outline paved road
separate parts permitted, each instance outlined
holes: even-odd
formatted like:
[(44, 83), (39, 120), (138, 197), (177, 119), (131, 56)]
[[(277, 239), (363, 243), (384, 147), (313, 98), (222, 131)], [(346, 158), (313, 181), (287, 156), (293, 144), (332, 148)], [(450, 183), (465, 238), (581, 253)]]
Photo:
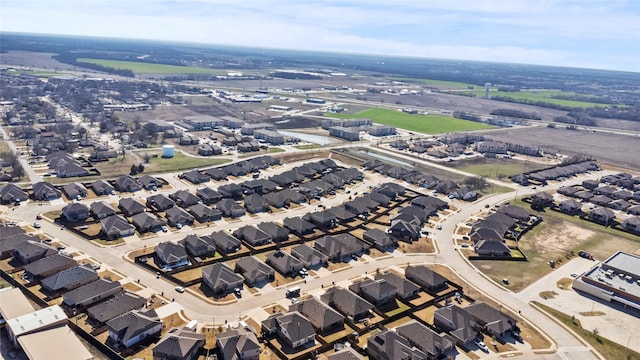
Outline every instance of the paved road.
[[(460, 204), (460, 210), (441, 221), (442, 229), (434, 233), (439, 254), (417, 254), (407, 255), (397, 252), (392, 256), (376, 260), (366, 257), (358, 261), (352, 261), (346, 269), (332, 273), (324, 269), (319, 270), (316, 276), (308, 277), (306, 283), (299, 284), (304, 292), (315, 292), (331, 282), (341, 283), (379, 269), (408, 263), (440, 263), (450, 266), (466, 281), (515, 311), (521, 310), (524, 317), (530, 319), (560, 346), (558, 357), (565, 359), (589, 359), (596, 358), (583, 344), (563, 328), (528, 305), (528, 300), (501, 287), (482, 275), (458, 254), (452, 243), (452, 235), (457, 224), (478, 213), (485, 210), (485, 205), (492, 205), (513, 199), (515, 192), (488, 196), (472, 204)], [(174, 298), (183, 306), (188, 317), (209, 324), (215, 316), (216, 324), (225, 321), (233, 322), (247, 315), (260, 317), (266, 314), (260, 307), (284, 300), (285, 287), (275, 289), (269, 285), (260, 290), (260, 296), (245, 295), (241, 301), (226, 305), (213, 305), (189, 293), (179, 294), (174, 291), (174, 285), (161, 279), (156, 279), (154, 275), (125, 260), (123, 256), (128, 251), (154, 245), (162, 241), (182, 239), (187, 233), (207, 234), (213, 231), (237, 228), (241, 225), (254, 224), (264, 221), (274, 221), (318, 209), (310, 205), (305, 205), (300, 208), (284, 212), (243, 217), (239, 222), (220, 222), (213, 227), (194, 229), (187, 227), (175, 233), (171, 232), (142, 240), (134, 236), (128, 238), (123, 246), (102, 248), (94, 245), (53, 223), (43, 221), (41, 230), (80, 251), (127, 275), (134, 281), (138, 280), (149, 287), (146, 292), (164, 293), (168, 298)], [(34, 204), (23, 205), (7, 215), (8, 218), (30, 222), (41, 211), (62, 208), (66, 203), (62, 200), (57, 200), (45, 208)], [(354, 187), (351, 192), (367, 191), (369, 184), (376, 185), (390, 180), (375, 173), (367, 172), (368, 180)], [(177, 174), (166, 174), (165, 177), (173, 187), (170, 192), (183, 188), (193, 190), (193, 186), (177, 178)], [(349, 195), (344, 193), (322, 201), (327, 207), (344, 202)], [(596, 178), (612, 172), (601, 172), (585, 176), (561, 184), (566, 185), (578, 183), (587, 178)], [(516, 187), (519, 195), (535, 192), (534, 190), (509, 184)], [(267, 172), (279, 172), (298, 164), (293, 162)], [(112, 196), (104, 199), (109, 202), (117, 202), (118, 196)], [(145, 197), (149, 193), (139, 192), (134, 197)], [(546, 187), (552, 190), (560, 185)], [(556, 358), (546, 354), (543, 358)]]
[[(19, 160), (21, 164), (25, 174), (28, 178), (30, 183), (32, 184), (36, 182), (42, 181), (42, 177), (36, 173), (28, 162), (27, 157), (21, 155), (17, 155), (19, 156)], [(3, 140), (7, 143), (11, 150), (13, 154), (19, 154), (19, 153), (15, 145), (7, 133), (4, 127), (0, 125), (0, 132), (2, 135)]]

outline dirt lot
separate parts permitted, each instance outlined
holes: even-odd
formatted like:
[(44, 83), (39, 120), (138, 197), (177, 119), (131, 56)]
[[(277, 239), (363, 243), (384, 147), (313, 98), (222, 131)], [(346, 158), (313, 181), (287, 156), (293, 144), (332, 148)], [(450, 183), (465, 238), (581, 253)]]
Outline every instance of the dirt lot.
[(640, 140), (636, 137), (610, 134), (600, 132), (574, 131), (559, 128), (553, 129), (540, 127), (534, 128), (501, 130), (487, 133), (486, 137), (497, 140), (510, 141), (517, 139), (518, 143), (531, 146), (539, 146), (546, 151), (568, 154), (587, 155), (591, 156), (603, 163), (635, 169), (640, 168), (640, 158), (637, 154), (638, 145)]
[(543, 254), (560, 251), (568, 251), (579, 244), (584, 240), (594, 235), (593, 231), (589, 230), (567, 222), (562, 222), (560, 226), (546, 227), (532, 238), (527, 240), (538, 253)]

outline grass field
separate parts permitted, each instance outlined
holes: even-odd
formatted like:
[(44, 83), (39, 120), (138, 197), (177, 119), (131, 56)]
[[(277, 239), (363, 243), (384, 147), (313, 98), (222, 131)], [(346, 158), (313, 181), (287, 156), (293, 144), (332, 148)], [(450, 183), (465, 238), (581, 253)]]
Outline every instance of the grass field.
[(176, 152), (173, 158), (165, 158), (159, 157), (150, 159), (150, 163), (145, 165), (145, 173), (151, 172), (155, 173), (160, 172), (167, 172), (192, 169), (223, 164), (230, 162), (230, 159), (220, 158), (203, 158), (186, 156), (180, 152)]
[(520, 173), (543, 169), (550, 165), (541, 164), (536, 162), (508, 159), (476, 158), (478, 159), (463, 160), (450, 163), (449, 165), (457, 169), (489, 178), (498, 179), (503, 179)]
[(617, 359), (634, 360), (640, 360), (640, 354), (614, 342), (600, 336), (589, 330), (582, 327), (579, 320), (573, 319), (569, 316), (550, 307), (534, 301), (533, 303), (558, 320), (566, 326), (577, 333), (585, 340), (605, 358), (613, 360)]
[(68, 73), (64, 72), (44, 71), (24, 70), (21, 70), (17, 71), (4, 71), (0, 72), (0, 73), (4, 74), (17, 76), (20, 75), (28, 75), (40, 77), (48, 77), (61, 76), (68, 75)]
[(436, 134), (450, 132), (455, 132), (495, 128), (493, 126), (482, 123), (469, 121), (446, 116), (436, 115), (419, 115), (404, 113), (399, 111), (379, 108), (372, 108), (353, 114), (342, 114), (328, 113), (324, 116), (347, 119), (354, 118), (369, 118), (375, 123), (389, 125), (410, 131), (428, 134)]
[(97, 64), (103, 66), (118, 69), (127, 69), (132, 71), (136, 74), (225, 74), (225, 72), (221, 70), (200, 68), (192, 67), (161, 64), (146, 63), (142, 62), (110, 60), (87, 58), (78, 58), (77, 61), (81, 62)]
[(396, 81), (419, 83), (429, 85), (454, 88), (470, 89), (470, 87), (477, 88), (482, 88), (476, 85), (466, 83), (451, 81), (446, 81), (429, 79), (407, 78), (399, 77), (395, 77), (390, 79)]
[[(568, 96), (575, 95), (574, 93), (559, 91), (530, 91), (508, 92), (503, 92), (496, 89), (491, 89), (490, 96), (498, 96), (510, 98), (516, 100), (525, 100), (537, 102), (545, 102), (569, 107), (582, 108), (599, 107), (605, 107), (608, 105), (598, 103), (559, 99), (553, 97), (559, 95), (564, 95)], [(477, 89), (479, 90), (464, 91), (459, 94), (464, 94), (473, 95), (477, 97), (483, 97), (485, 93), (484, 89)]]
[[(564, 262), (566, 255), (572, 251), (576, 254), (581, 249), (591, 252), (596, 259), (604, 260), (618, 250), (634, 253), (640, 244), (640, 239), (636, 236), (596, 224), (574, 217), (548, 209), (543, 212), (537, 212), (531, 209), (530, 205), (519, 200), (513, 200), (510, 204), (522, 207), (530, 213), (543, 217), (543, 221), (522, 237), (519, 243), (519, 247), (528, 257), (528, 262), (521, 262), (486, 260), (477, 260), (471, 261), (476, 267), (496, 282), (501, 283), (504, 277), (508, 277), (510, 281), (509, 289), (519, 291), (554, 270), (547, 263), (552, 260)], [(557, 232), (567, 227), (563, 224), (589, 231), (590, 235), (572, 243), (562, 244), (558, 243), (554, 248), (546, 248), (537, 241), (542, 241), (547, 237), (555, 235), (568, 236)], [(562, 267), (562, 262), (557, 264)]]

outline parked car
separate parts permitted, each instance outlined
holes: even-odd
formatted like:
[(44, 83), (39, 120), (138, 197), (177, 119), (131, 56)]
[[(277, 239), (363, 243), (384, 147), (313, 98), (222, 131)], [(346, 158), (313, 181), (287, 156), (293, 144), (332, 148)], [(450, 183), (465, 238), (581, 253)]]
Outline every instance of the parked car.
[(175, 286), (175, 291), (179, 292), (180, 293), (184, 293), (185, 289), (185, 288), (181, 286), (177, 286), (176, 288)]
[(33, 225), (34, 228), (41, 228), (41, 224), (37, 222), (36, 221)]
[(166, 226), (162, 225), (161, 228), (162, 232), (167, 232), (168, 230), (168, 228)]
[(476, 339), (474, 342), (475, 345), (484, 352), (488, 353), (489, 352), (489, 348), (486, 346), (482, 340)]

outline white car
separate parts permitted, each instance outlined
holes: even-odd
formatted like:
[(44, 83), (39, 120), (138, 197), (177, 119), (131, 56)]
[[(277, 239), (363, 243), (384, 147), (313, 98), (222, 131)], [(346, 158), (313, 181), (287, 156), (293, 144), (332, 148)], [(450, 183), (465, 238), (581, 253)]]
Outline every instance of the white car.
[(175, 291), (179, 292), (180, 293), (184, 293), (185, 289), (185, 288), (181, 286), (177, 286), (176, 288), (175, 286)]
[(489, 348), (485, 345), (483, 341), (479, 340), (475, 340), (474, 343), (480, 349), (484, 352), (489, 352)]
[(180, 223), (177, 223), (175, 227), (178, 229), (180, 229), (184, 226)]
[(37, 222), (36, 221), (33, 225), (34, 228), (41, 228), (41, 224)]

